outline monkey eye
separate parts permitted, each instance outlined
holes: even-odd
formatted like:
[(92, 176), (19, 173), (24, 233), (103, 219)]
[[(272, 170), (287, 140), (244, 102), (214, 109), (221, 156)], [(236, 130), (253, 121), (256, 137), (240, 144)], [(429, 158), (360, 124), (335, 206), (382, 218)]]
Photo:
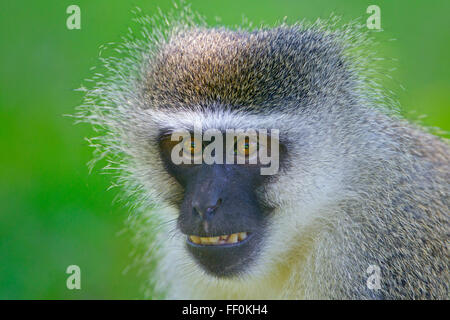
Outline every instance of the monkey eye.
[(185, 140), (183, 151), (183, 157), (187, 158), (188, 160), (192, 160), (197, 159), (202, 157), (203, 145), (202, 141), (191, 136), (189, 140), (189, 138)]
[(168, 158), (172, 157), (172, 153), (175, 147), (177, 147), (178, 155), (184, 159), (183, 164), (189, 164), (196, 163), (202, 158), (203, 154), (203, 145), (202, 141), (189, 134), (179, 133), (174, 134), (176, 135), (171, 134), (165, 135), (160, 138), (160, 145), (161, 149)]
[(160, 146), (163, 152), (164, 151), (166, 153), (170, 154), (170, 153), (175, 145), (176, 145), (182, 140), (181, 136), (179, 140), (172, 140), (171, 137), (173, 137), (169, 134), (167, 135), (165, 135), (160, 138)]
[(234, 154), (241, 157), (250, 158), (255, 157), (259, 149), (259, 144), (257, 138), (258, 137), (244, 137), (242, 138), (238, 138), (235, 143), (234, 148)]

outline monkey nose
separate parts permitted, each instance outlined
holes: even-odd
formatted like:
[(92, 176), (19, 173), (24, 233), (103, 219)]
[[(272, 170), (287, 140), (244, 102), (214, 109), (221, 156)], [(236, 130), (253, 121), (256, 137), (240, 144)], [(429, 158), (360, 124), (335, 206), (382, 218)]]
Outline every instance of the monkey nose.
[(213, 204), (210, 203), (212, 202), (207, 202), (203, 203), (199, 201), (194, 201), (193, 204), (193, 209), (194, 213), (201, 217), (202, 219), (206, 219), (214, 215), (215, 212), (222, 202), (222, 198), (220, 198)]

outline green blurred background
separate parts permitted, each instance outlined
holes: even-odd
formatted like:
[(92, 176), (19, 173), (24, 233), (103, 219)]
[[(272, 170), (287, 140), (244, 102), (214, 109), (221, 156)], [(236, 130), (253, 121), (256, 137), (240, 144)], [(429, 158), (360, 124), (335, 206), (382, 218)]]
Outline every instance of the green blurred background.
[[(74, 1), (56, 0), (52, 1), (2, 1), (0, 5), (0, 141), (1, 145), (0, 170), (0, 299), (135, 299), (141, 296), (140, 287), (144, 277), (135, 267), (128, 268), (133, 260), (129, 253), (133, 250), (130, 231), (122, 232), (128, 212), (125, 207), (112, 202), (118, 191), (106, 191), (111, 177), (98, 174), (98, 168), (89, 176), (86, 164), (91, 157), (91, 152), (83, 138), (92, 135), (87, 125), (73, 125), (73, 120), (62, 115), (74, 113), (74, 107), (82, 102), (82, 95), (75, 91), (85, 78), (92, 76), (89, 68), (96, 64), (100, 44), (119, 40), (125, 34), (133, 16), (131, 10), (137, 6), (150, 16), (160, 7), (164, 12), (172, 7), (172, 1)], [(376, 3), (381, 9), (382, 32), (373, 32), (374, 37), (381, 42), (379, 55), (398, 60), (393, 64), (397, 69), (389, 73), (392, 78), (389, 89), (393, 90), (401, 104), (401, 112), (410, 118), (426, 115), (422, 120), (424, 124), (450, 130), (450, 65), (449, 61), (450, 45), (450, 1), (411, 1), (407, 0), (361, 1), (239, 0), (216, 1), (206, 0), (192, 0), (190, 5), (214, 26), (219, 16), (221, 24), (234, 25), (241, 23), (243, 16), (256, 23), (274, 23), (287, 16), (289, 21), (307, 19), (326, 18), (333, 12), (347, 21), (360, 17), (367, 18), (366, 7)], [(82, 275), (81, 290), (67, 290), (65, 269), (72, 264), (80, 265)], [(81, 7), (81, 30), (67, 30), (66, 25), (66, 7), (75, 3)]]

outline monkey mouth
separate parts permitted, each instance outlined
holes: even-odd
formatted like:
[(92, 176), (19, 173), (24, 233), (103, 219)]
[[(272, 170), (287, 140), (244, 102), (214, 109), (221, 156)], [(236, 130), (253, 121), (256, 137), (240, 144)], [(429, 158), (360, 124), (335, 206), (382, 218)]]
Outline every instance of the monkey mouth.
[(239, 232), (230, 234), (210, 237), (203, 237), (192, 235), (187, 236), (186, 241), (186, 247), (188, 251), (196, 261), (200, 267), (210, 275), (217, 277), (232, 277), (244, 272), (252, 262), (258, 250), (255, 250), (259, 244), (258, 232)]
[(250, 236), (250, 232), (241, 232), (225, 235), (210, 237), (203, 237), (192, 235), (188, 236), (188, 242), (197, 245), (220, 246), (225, 246), (229, 245), (238, 244), (244, 241)]

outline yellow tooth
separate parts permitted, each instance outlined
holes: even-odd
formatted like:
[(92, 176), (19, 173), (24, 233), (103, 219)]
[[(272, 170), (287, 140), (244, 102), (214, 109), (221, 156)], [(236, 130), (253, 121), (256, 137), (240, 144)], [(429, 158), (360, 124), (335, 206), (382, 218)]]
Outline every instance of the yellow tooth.
[(242, 232), (238, 234), (238, 238), (240, 242), (241, 241), (243, 240), (247, 237), (247, 233), (246, 232)]
[(219, 237), (211, 237), (210, 236), (209, 241), (211, 244), (215, 244), (219, 241)]
[(200, 240), (202, 244), (209, 244), (209, 238), (207, 237), (200, 237)]
[(236, 233), (229, 235), (225, 235), (213, 237), (201, 237), (192, 235), (190, 236), (189, 237), (192, 242), (198, 244), (212, 244), (212, 245), (228, 243), (236, 243), (236, 242), (244, 240), (247, 236), (247, 232), (239, 232), (241, 233)]
[(231, 234), (229, 237), (227, 242), (230, 243), (236, 243), (237, 241), (238, 236), (235, 232), (235, 234)]

